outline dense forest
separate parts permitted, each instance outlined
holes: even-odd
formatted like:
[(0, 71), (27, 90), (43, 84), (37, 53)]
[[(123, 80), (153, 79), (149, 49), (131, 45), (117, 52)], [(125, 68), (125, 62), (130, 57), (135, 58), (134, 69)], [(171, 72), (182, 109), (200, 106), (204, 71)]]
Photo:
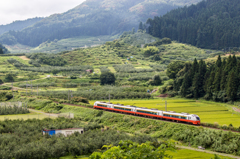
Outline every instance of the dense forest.
[(12, 22), (12, 23), (5, 25), (0, 25), (0, 35), (11, 30), (18, 31), (19, 31), (36, 23), (43, 19), (44, 18), (37, 17), (35, 18), (31, 18), (26, 20), (20, 21), (20, 20)]
[(10, 53), (9, 52), (9, 50), (1, 44), (0, 45), (0, 54)]
[[(168, 74), (170, 78), (174, 79), (173, 90), (176, 94), (178, 92), (182, 97), (193, 98), (198, 98), (203, 97), (208, 100), (211, 100), (224, 102), (231, 101), (235, 101), (240, 99), (240, 86), (239, 88), (240, 82), (240, 61), (235, 55), (231, 56), (231, 54), (227, 59), (223, 59), (219, 56), (215, 64), (209, 64), (209, 66), (202, 60), (198, 62), (196, 59), (192, 64), (188, 62), (184, 64), (184, 63), (178, 61), (178, 62), (173, 63), (168, 66)], [(178, 67), (178, 72), (171, 71), (176, 67)]]
[(147, 30), (150, 35), (161, 38), (167, 37), (178, 41), (182, 43), (187, 43), (201, 48), (218, 49), (223, 49), (227, 47), (239, 47), (240, 43), (240, 31), (239, 27), (240, 21), (240, 4), (238, 0), (207, 0), (201, 2), (196, 5), (192, 5), (187, 7), (176, 9), (168, 13), (161, 17), (156, 17), (153, 19), (148, 19), (147, 23), (149, 26)]
[(149, 18), (153, 18), (155, 16), (163, 15), (169, 11), (180, 6), (188, 5), (194, 3), (201, 1), (199, 0), (181, 0), (180, 2), (176, 0), (168, 1), (164, 1), (154, 0), (150, 2), (146, 0), (123, 0), (119, 1), (111, 0), (86, 0), (85, 2), (78, 6), (62, 14), (55, 14), (50, 16), (31, 26), (21, 31), (10, 31), (4, 34), (0, 38), (0, 42), (10, 45), (18, 43), (34, 47), (37, 46), (43, 42), (63, 39), (80, 36), (92, 36), (109, 35), (113, 35), (127, 31), (131, 30), (133, 27), (137, 28), (140, 21), (145, 21)]

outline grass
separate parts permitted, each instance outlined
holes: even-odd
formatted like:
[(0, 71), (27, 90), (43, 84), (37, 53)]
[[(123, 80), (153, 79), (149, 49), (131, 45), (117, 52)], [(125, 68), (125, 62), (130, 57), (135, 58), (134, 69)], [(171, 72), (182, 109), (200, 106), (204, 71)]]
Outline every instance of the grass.
[(70, 156), (60, 157), (60, 159), (88, 159), (88, 156), (84, 155), (83, 156), (73, 157), (75, 156)]
[[(180, 149), (182, 150), (178, 150), (175, 152), (167, 152), (168, 154), (173, 156), (173, 159), (209, 159), (214, 158), (214, 155), (212, 154), (207, 153), (203, 152), (196, 151), (192, 150), (184, 149)], [(220, 156), (219, 157), (226, 159), (230, 159), (230, 157)]]
[[(173, 155), (173, 159), (191, 159), (189, 158), (194, 159), (209, 159), (214, 158), (214, 155), (212, 154), (207, 153), (203, 152), (196, 151), (192, 150), (185, 149), (181, 149), (179, 150), (178, 150), (174, 152), (169, 151), (169, 153), (167, 150), (167, 154), (171, 155), (172, 157)], [(72, 157), (74, 156), (68, 156), (62, 157), (59, 159), (88, 159), (88, 156), (83, 155), (85, 156), (80, 156), (76, 158)], [(227, 157), (219, 155), (219, 157), (226, 159), (232, 159), (229, 157)]]
[[(37, 113), (32, 112), (28, 114), (22, 114), (6, 115), (0, 115), (0, 119), (1, 121), (4, 120), (8, 119), (9, 120), (23, 119), (24, 120), (37, 118), (35, 119), (43, 119), (49, 117), (48, 115)], [(51, 115), (50, 118), (53, 118)]]
[[(208, 123), (217, 123), (220, 125), (227, 125), (231, 124), (235, 127), (239, 127), (240, 125), (240, 114), (236, 112), (233, 112), (231, 105), (222, 103), (211, 102), (207, 101), (199, 100), (201, 101), (182, 99), (174, 98), (170, 98), (168, 99), (167, 100), (167, 110), (169, 111), (184, 112), (191, 114), (196, 114), (200, 117), (201, 121), (201, 122)], [(140, 107), (155, 108), (161, 110), (165, 110), (165, 99), (153, 99), (151, 100), (111, 100), (112, 103), (120, 103), (126, 105), (134, 105)], [(90, 101), (91, 105), (92, 104), (96, 101)]]

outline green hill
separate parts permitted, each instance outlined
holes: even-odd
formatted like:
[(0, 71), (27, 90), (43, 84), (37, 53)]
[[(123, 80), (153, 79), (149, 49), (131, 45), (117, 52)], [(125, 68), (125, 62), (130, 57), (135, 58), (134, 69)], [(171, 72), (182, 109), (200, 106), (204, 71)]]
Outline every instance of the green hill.
[(36, 18), (32, 18), (25, 20), (22, 21), (18, 20), (20, 21), (15, 21), (9, 24), (5, 25), (0, 25), (0, 35), (6, 32), (11, 31), (20, 31), (25, 28), (30, 26), (38, 22), (44, 18), (37, 17)]
[(0, 37), (0, 42), (9, 45), (13, 45), (18, 43), (29, 46), (35, 47), (46, 41), (51, 41), (82, 36), (90, 36), (113, 35), (126, 31), (131, 30), (133, 27), (138, 28), (139, 21), (146, 21), (148, 17), (153, 17), (158, 15), (162, 15), (173, 9), (181, 6), (188, 5), (199, 2), (201, 0), (180, 0), (182, 1), (173, 0), (169, 1), (165, 0), (150, 0), (152, 1), (144, 0), (88, 0), (80, 5), (64, 13), (60, 14), (55, 14), (48, 17), (44, 19), (30, 27), (18, 32), (14, 31), (9, 32), (5, 34)]
[(238, 0), (209, 0), (200, 2), (196, 5), (190, 5), (192, 6), (177, 9), (170, 12), (161, 17), (155, 17), (154, 19), (150, 19), (146, 22), (149, 24), (148, 33), (156, 37), (161, 38), (167, 37), (182, 43), (187, 43), (201, 48), (216, 49), (223, 49), (231, 47), (240, 47), (240, 31), (239, 27), (240, 19), (240, 4)]

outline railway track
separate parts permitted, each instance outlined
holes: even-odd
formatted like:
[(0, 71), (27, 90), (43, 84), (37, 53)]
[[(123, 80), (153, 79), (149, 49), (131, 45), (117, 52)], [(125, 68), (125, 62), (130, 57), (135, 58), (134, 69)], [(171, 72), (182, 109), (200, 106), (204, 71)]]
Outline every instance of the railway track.
[[(216, 128), (204, 126), (202, 125), (194, 125), (189, 123), (185, 123), (177, 121), (178, 122), (164, 119), (154, 118), (143, 116), (138, 116), (131, 114), (121, 112), (109, 111), (108, 112), (119, 114), (123, 114), (125, 115), (132, 116), (142, 118), (144, 118), (161, 121), (172, 123), (175, 123), (184, 125), (188, 125), (197, 127), (201, 127), (199, 126), (206, 128), (216, 130), (228, 131), (232, 132), (239, 133), (238, 131), (228, 130)], [(67, 103), (63, 103), (61, 104), (74, 106), (81, 107), (95, 110), (102, 110), (104, 109), (96, 109), (84, 106), (72, 104)], [(107, 111), (107, 110), (103, 110), (105, 111)], [(59, 102), (54, 102), (57, 103)]]

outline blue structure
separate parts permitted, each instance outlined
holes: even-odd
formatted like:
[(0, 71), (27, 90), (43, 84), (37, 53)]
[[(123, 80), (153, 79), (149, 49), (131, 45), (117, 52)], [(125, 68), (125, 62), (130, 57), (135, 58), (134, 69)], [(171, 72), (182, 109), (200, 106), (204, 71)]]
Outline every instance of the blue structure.
[(84, 133), (84, 129), (82, 128), (70, 128), (68, 129), (58, 129), (48, 130), (46, 129), (42, 130), (43, 135), (47, 134), (51, 136), (59, 134), (63, 134), (65, 136), (71, 135), (76, 132), (80, 132), (78, 133), (82, 134)]

